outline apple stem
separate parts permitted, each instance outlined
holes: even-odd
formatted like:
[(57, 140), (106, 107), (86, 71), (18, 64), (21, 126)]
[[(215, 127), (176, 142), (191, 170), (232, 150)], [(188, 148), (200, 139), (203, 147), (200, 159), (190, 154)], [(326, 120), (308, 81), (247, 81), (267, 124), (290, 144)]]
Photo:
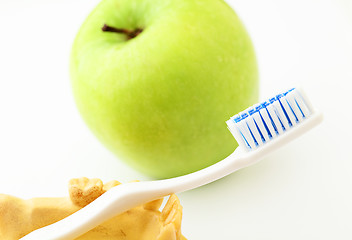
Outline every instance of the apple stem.
[(126, 35), (128, 39), (130, 39), (134, 38), (140, 34), (143, 30), (144, 29), (139, 28), (135, 28), (137, 29), (130, 31), (132, 30), (118, 28), (112, 27), (106, 24), (104, 24), (103, 28), (102, 26), (102, 31), (104, 32), (108, 32), (121, 33)]

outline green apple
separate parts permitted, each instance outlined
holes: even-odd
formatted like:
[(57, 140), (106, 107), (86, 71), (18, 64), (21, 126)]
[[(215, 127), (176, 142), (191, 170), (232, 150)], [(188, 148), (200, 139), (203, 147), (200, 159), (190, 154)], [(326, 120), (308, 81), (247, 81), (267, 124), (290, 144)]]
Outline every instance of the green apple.
[(256, 102), (258, 94), (258, 75), (256, 59), (251, 41), (243, 25), (233, 10), (223, 0), (103, 0), (89, 16), (82, 26), (74, 42), (71, 58), (71, 74), (73, 90), (78, 108), (88, 126), (103, 144), (125, 162), (146, 174), (158, 178), (166, 178), (186, 174), (203, 168), (222, 160), (236, 148), (236, 142), (227, 128), (225, 121), (235, 114)]

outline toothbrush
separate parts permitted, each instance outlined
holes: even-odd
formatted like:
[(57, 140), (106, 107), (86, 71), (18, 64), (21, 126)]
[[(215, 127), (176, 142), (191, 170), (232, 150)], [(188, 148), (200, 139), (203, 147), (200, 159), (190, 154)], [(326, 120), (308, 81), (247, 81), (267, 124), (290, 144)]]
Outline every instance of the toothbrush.
[(313, 107), (304, 93), (301, 89), (294, 88), (277, 95), (261, 103), (257, 104), (238, 114), (232, 117), (226, 122), (230, 131), (234, 136), (239, 145), (233, 153), (223, 160), (213, 165), (206, 168), (190, 174), (174, 178), (154, 181), (138, 182), (129, 183), (117, 186), (108, 191), (87, 206), (62, 220), (32, 232), (21, 239), (24, 240), (67, 240), (76, 238), (107, 220), (129, 209), (147, 202), (175, 193), (186, 191), (209, 183), (219, 179), (233, 172), (256, 163), (265, 156), (292, 140), (300, 136), (321, 122), (323, 118), (322, 113), (318, 111)]

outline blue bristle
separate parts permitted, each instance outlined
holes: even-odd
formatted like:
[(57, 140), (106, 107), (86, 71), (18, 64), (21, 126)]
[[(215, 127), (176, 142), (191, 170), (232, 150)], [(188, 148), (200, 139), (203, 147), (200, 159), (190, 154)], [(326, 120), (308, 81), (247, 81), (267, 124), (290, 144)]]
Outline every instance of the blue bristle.
[(255, 107), (256, 111), (259, 111), (263, 108), (262, 104), (264, 103), (260, 104)]
[(254, 135), (251, 129), (248, 124), (247, 122), (246, 124), (251, 135), (254, 141), (256, 146), (258, 146), (259, 145), (255, 137), (254, 136)]
[(276, 97), (279, 102), (282, 109), (284, 113), (286, 118), (287, 118), (289, 126), (291, 127), (292, 125), (292, 123), (282, 103), (280, 99), (281, 98), (285, 95), (281, 94), (278, 94)]
[(305, 115), (302, 110), (297, 101), (296, 99), (295, 102), (301, 113), (303, 117), (304, 119), (305, 117)]
[(270, 105), (268, 102), (265, 101), (261, 103), (262, 107), (265, 108)]
[(248, 114), (246, 113), (242, 113), (241, 116), (241, 120), (243, 120), (248, 117)]
[(294, 88), (293, 88), (289, 90), (282, 94), (285, 96), (290, 92), (296, 89)]
[(234, 119), (235, 123), (237, 123), (241, 121), (241, 116), (237, 115)]
[[(266, 101), (265, 101), (261, 103), (262, 109), (263, 107), (266, 111), (270, 119), (272, 125), (277, 135), (278, 133), (278, 131), (276, 125), (273, 120), (267, 108), (270, 104)], [(268, 132), (269, 136), (269, 137), (273, 137), (272, 133), (269, 130), (267, 125), (265, 121), (263, 120), (265, 126)], [(260, 113), (261, 118), (263, 119), (262, 115)]]
[(277, 111), (275, 109), (275, 112), (277, 116), (283, 130), (285, 131), (286, 129), (283, 123), (282, 122), (282, 121)]
[(274, 96), (273, 98), (271, 98), (269, 99), (270, 103), (271, 104), (277, 100)]
[(252, 115), (256, 112), (256, 109), (252, 109), (254, 108), (248, 110), (248, 114), (251, 116)]
[[(268, 134), (269, 138), (272, 138), (272, 135), (263, 117), (261, 113), (260, 112), (259, 110), (259, 114), (263, 123), (264, 123), (264, 126)], [(270, 115), (269, 116), (270, 118)]]
[(286, 101), (292, 112), (294, 116), (297, 123), (299, 122), (298, 118), (297, 118), (296, 114), (293, 109), (290, 103), (286, 100)]
[(257, 122), (253, 119), (253, 120), (258, 131), (263, 142), (265, 142), (265, 139), (258, 125), (257, 126)]
[(248, 148), (252, 149), (252, 148), (248, 142), (246, 138), (241, 131), (240, 133), (246, 144)]

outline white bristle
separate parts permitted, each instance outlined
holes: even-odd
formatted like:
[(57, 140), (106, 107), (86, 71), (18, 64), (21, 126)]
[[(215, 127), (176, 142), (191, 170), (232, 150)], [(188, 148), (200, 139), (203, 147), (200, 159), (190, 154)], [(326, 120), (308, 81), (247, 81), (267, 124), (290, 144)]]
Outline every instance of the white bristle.
[(295, 99), (295, 91), (291, 92), (289, 92), (286, 96), (286, 100), (287, 100), (290, 106), (293, 110), (295, 114), (295, 115), (298, 119), (298, 122), (302, 121), (304, 117), (303, 116), (302, 112), (300, 111)]
[(261, 140), (260, 138), (261, 142), (263, 138), (264, 142), (263, 143), (270, 140), (269, 134), (268, 133), (266, 129), (263, 121), (261, 117), (259, 112), (257, 112), (253, 114), (252, 117), (255, 122), (256, 125), (259, 129), (261, 133)]
[(269, 116), (269, 114), (266, 108), (262, 108), (264, 109), (260, 109), (260, 114), (263, 118), (265, 122), (268, 129), (271, 136), (271, 139), (276, 137), (277, 135), (274, 125), (274, 123), (272, 123), (272, 121)]
[(276, 134), (278, 135), (282, 134), (284, 130), (283, 131), (282, 125), (276, 113), (275, 114), (275, 109), (273, 105), (269, 105), (266, 109), (267, 109), (272, 120), (274, 122), (273, 127), (276, 128)]
[[(283, 109), (280, 104), (279, 101), (276, 101), (272, 103), (273, 107), (274, 107), (274, 111), (276, 115), (279, 119), (280, 123), (279, 127), (282, 127), (284, 131), (285, 130), (289, 128), (289, 124), (288, 120), (285, 115)], [(273, 117), (275, 117), (274, 115)]]
[(285, 110), (285, 115), (289, 122), (289, 126), (292, 127), (290, 126), (295, 126), (296, 124), (296, 118), (294, 114), (294, 113), (290, 107), (290, 106), (286, 100), (286, 98), (285, 97), (281, 97), (283, 98), (279, 98), (281, 99), (279, 100)]
[(253, 149), (254, 149), (258, 146), (255, 144), (255, 140), (252, 136), (249, 129), (251, 129), (248, 126), (246, 121), (242, 121), (244, 122), (240, 122), (237, 126), (237, 130), (240, 130), (240, 136), (245, 139), (247, 145), (248, 144)]
[(311, 107), (305, 102), (308, 102), (309, 105), (309, 101), (306, 100), (306, 101), (304, 100), (302, 94), (301, 96), (300, 92), (297, 91), (293, 94), (295, 94), (294, 97), (297, 102), (298, 105), (301, 109), (305, 117), (307, 117), (311, 114), (311, 110), (309, 108)]
[(296, 89), (292, 89), (279, 95), (260, 104), (257, 104), (233, 117), (227, 121), (228, 127), (239, 144), (243, 146), (247, 149), (252, 150), (264, 145), (297, 125), (310, 116), (312, 112), (312, 108), (304, 93)]

